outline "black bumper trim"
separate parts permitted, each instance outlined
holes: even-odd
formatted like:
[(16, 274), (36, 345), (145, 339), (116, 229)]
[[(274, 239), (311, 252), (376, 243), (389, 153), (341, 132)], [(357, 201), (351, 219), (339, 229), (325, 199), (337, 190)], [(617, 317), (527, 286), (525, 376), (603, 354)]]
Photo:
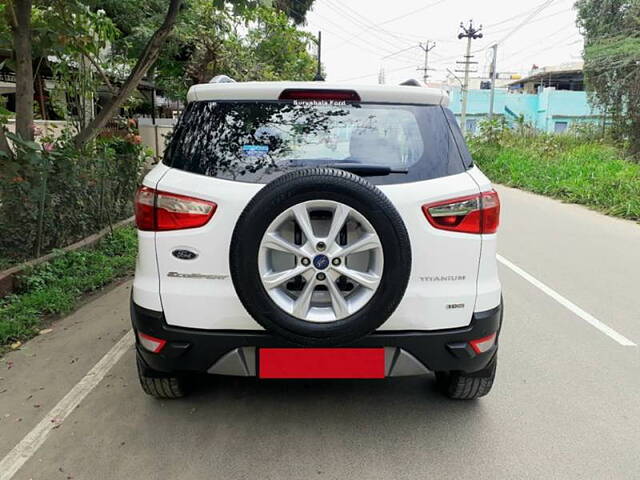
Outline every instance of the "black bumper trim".
[[(206, 372), (212, 364), (228, 352), (236, 348), (252, 346), (260, 348), (301, 347), (266, 331), (226, 330), (204, 330), (175, 327), (167, 324), (162, 312), (151, 310), (139, 306), (131, 301), (131, 317), (134, 330), (168, 341), (160, 355), (148, 352), (137, 343), (136, 347), (139, 355), (149, 368), (166, 373), (195, 372)], [(429, 331), (405, 331), (375, 332), (343, 346), (348, 347), (399, 347), (409, 352), (432, 371), (460, 371), (468, 373), (480, 371), (488, 365), (497, 350), (498, 342), (486, 353), (476, 354), (468, 345), (467, 341), (484, 337), (500, 331), (503, 314), (502, 302), (496, 308), (487, 311), (474, 313), (470, 324), (463, 328)]]

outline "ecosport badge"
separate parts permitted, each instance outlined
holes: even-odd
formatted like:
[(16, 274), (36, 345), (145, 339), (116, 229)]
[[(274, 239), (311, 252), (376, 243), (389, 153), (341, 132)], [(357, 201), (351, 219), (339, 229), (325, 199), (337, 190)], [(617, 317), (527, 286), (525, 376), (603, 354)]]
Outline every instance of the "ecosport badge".
[(230, 276), (226, 275), (210, 274), (192, 273), (168, 272), (167, 276), (173, 278), (183, 278), (198, 279), (221, 280), (225, 280)]

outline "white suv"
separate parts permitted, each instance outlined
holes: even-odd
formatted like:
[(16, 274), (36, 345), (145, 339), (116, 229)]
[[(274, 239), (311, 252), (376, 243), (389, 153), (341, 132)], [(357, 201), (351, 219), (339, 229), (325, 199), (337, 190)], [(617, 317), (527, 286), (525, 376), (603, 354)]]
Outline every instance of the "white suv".
[(132, 322), (137, 335), (137, 364), (143, 391), (161, 398), (182, 397), (197, 373), (284, 378), (376, 378), (434, 373), (444, 392), (452, 398), (473, 399), (489, 393), (495, 375), (497, 343), (502, 317), (501, 288), (496, 269), (496, 232), (499, 221), (499, 200), (488, 179), (474, 166), (444, 92), (417, 86), (347, 86), (320, 82), (206, 83), (189, 89), (187, 107), (175, 129), (163, 161), (146, 176), (136, 198), (136, 219), (139, 232), (139, 253), (132, 295)]

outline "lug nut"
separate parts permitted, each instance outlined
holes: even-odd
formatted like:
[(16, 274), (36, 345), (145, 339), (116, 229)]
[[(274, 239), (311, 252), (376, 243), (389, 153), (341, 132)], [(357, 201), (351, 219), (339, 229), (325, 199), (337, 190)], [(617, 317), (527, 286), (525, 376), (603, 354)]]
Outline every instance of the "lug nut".
[(326, 248), (326, 244), (323, 242), (318, 242), (316, 246), (316, 249), (319, 251), (324, 251)]
[(320, 281), (324, 281), (326, 279), (326, 275), (324, 273), (320, 272), (321, 273), (317, 273), (316, 278), (316, 279)]
[(307, 266), (310, 265), (310, 259), (305, 257), (301, 259), (301, 263), (303, 266)]
[(332, 264), (335, 266), (339, 266), (341, 263), (341, 259), (337, 257), (332, 259)]

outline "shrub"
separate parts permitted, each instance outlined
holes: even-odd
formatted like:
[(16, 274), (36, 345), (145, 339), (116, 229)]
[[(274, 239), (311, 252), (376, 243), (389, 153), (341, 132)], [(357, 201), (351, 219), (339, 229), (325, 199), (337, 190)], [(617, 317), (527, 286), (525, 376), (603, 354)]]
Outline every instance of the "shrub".
[(538, 133), (534, 135), (521, 135), (514, 131), (505, 129), (494, 142), (482, 137), (469, 139), (469, 146), (475, 161), (493, 181), (574, 203), (582, 204), (609, 214), (633, 220), (640, 221), (640, 165), (623, 159), (622, 149), (610, 143), (591, 129), (584, 129), (565, 135)]
[(133, 270), (137, 251), (136, 229), (130, 227), (114, 229), (114, 233), (103, 238), (94, 248), (64, 253), (51, 261), (36, 266), (23, 273), (18, 280), (19, 287), (15, 294), (0, 300), (0, 346), (13, 341), (26, 339), (37, 333), (44, 316), (68, 313), (73, 308), (82, 294), (96, 290), (118, 278), (128, 274)]
[(3, 158), (0, 173), (0, 256), (5, 264), (17, 262), (72, 243), (132, 214), (132, 200), (146, 156), (143, 147), (137, 142), (134, 133), (129, 136), (101, 138), (81, 151), (74, 147), (69, 135), (63, 135), (55, 141), (44, 139), (41, 146), (33, 142), (25, 142), (15, 136), (11, 136), (16, 152), (16, 159)]

